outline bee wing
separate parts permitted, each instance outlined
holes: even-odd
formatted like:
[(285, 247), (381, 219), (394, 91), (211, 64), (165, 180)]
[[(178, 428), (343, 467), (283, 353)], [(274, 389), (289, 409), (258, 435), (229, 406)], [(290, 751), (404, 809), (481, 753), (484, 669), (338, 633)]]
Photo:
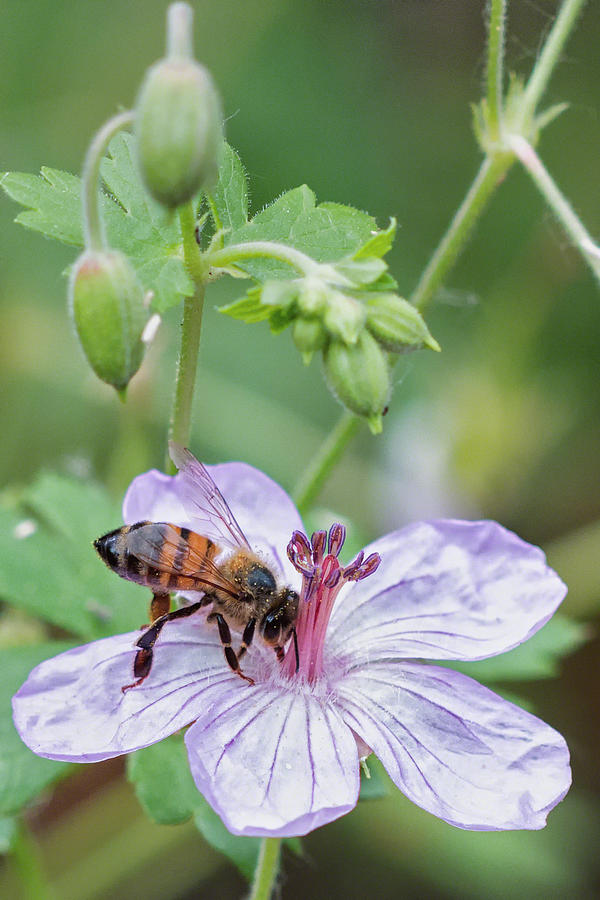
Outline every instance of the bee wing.
[[(136, 557), (148, 566), (163, 573), (178, 577), (192, 578), (199, 583), (197, 589), (206, 591), (218, 589), (239, 600), (240, 588), (224, 575), (220, 568), (203, 553), (196, 551), (192, 544), (182, 538), (179, 529), (167, 523), (149, 523), (136, 529), (130, 536), (130, 548)], [(182, 562), (176, 563), (179, 558)]]
[(197, 460), (189, 450), (171, 441), (169, 447), (171, 458), (177, 467), (185, 487), (183, 501), (186, 512), (196, 524), (199, 533), (230, 549), (246, 548), (250, 550), (250, 545), (224, 498), (203, 464)]

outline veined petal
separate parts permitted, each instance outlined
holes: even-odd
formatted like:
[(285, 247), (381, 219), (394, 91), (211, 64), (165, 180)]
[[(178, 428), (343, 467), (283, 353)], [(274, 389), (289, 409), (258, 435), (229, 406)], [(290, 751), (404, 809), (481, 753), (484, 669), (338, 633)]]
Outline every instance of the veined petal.
[(260, 836), (293, 836), (302, 835), (347, 813), (357, 802), (359, 783), (358, 753), (355, 739), (351, 731), (326, 701), (315, 696), (307, 686), (291, 687), (289, 683), (280, 685), (262, 685), (247, 689), (243, 696), (222, 692), (220, 700), (205, 710), (185, 736), (195, 783), (233, 834)]
[(366, 548), (365, 553), (378, 552), (382, 561), (375, 573), (364, 581), (343, 588), (336, 602), (327, 638), (330, 651), (340, 660), (381, 660), (390, 656), (408, 658), (478, 660), (504, 652), (518, 645), (538, 630), (551, 616), (566, 593), (566, 587), (547, 563), (541, 550), (523, 541), (511, 532), (491, 521), (473, 522), (440, 520), (415, 524), (386, 536)]
[(413, 802), (455, 826), (475, 830), (538, 829), (544, 826), (547, 813), (565, 796), (571, 781), (568, 749), (561, 735), (540, 720), (505, 700), (466, 676), (444, 668), (402, 661), (376, 664), (357, 669), (343, 678), (336, 690), (340, 711), (345, 721), (374, 751), (395, 783)]
[(123, 693), (121, 687), (133, 681), (134, 644), (140, 633), (134, 632), (104, 639), (68, 651), (42, 663), (34, 669), (13, 699), (13, 714), (16, 727), (23, 741), (38, 755), (56, 759), (80, 762), (92, 762), (120, 755), (159, 741), (194, 720), (202, 708), (197, 698), (202, 694), (204, 705), (208, 695), (223, 683), (232, 698), (247, 686), (228, 668), (215, 628), (206, 625), (201, 612), (196, 619), (167, 623), (155, 645), (153, 665), (150, 674), (142, 684)]
[[(270, 478), (251, 466), (243, 463), (225, 463), (205, 467), (225, 498), (233, 514), (254, 550), (265, 556), (270, 564), (275, 566), (286, 583), (293, 584), (298, 583), (298, 575), (287, 558), (285, 550), (293, 531), (302, 527), (300, 515), (286, 492)], [(209, 532), (205, 522), (196, 524), (186, 511), (186, 493), (188, 489), (179, 475), (168, 476), (156, 470), (151, 470), (133, 479), (124, 499), (123, 514), (125, 523), (130, 524), (137, 521), (165, 521), (194, 530), (217, 541), (218, 537)]]

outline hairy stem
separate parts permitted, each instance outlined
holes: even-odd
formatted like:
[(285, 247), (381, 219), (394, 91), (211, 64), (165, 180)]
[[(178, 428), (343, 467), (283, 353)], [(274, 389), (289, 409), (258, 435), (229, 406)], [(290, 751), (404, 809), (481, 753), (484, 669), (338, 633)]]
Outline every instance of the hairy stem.
[(341, 416), (337, 423), (323, 442), (301, 477), (292, 493), (293, 498), (300, 513), (305, 514), (311, 505), (334, 466), (341, 457), (348, 444), (360, 426), (362, 420), (346, 411)]
[[(193, 204), (189, 203), (179, 209), (179, 215), (183, 238), (184, 258), (187, 271), (194, 282), (194, 295), (185, 298), (181, 335), (180, 351), (178, 361), (173, 405), (169, 433), (170, 439), (184, 446), (189, 444), (191, 428), (191, 414), (196, 377), (202, 322), (205, 288), (205, 282), (207, 271), (195, 239), (195, 213)], [(166, 469), (172, 475), (176, 470), (167, 453)]]
[(237, 260), (257, 258), (270, 258), (286, 263), (303, 275), (309, 275), (320, 269), (326, 268), (307, 255), (286, 244), (267, 241), (253, 241), (240, 244), (233, 244), (221, 249), (207, 253), (210, 268), (224, 267), (235, 264)]
[(522, 100), (518, 119), (521, 126), (532, 116), (547, 86), (549, 80), (577, 18), (587, 0), (565, 0), (550, 32), (526, 86)]
[(110, 140), (118, 131), (131, 125), (134, 119), (134, 113), (129, 110), (113, 117), (104, 124), (94, 137), (89, 147), (85, 158), (82, 177), (82, 210), (85, 248), (97, 251), (105, 249), (105, 241), (100, 212), (100, 207), (98, 183), (101, 163)]
[(502, 153), (484, 160), (477, 175), (442, 239), (421, 276), (420, 280), (411, 297), (411, 302), (421, 311), (425, 308), (462, 251), (475, 223), (485, 208), (495, 188), (503, 178), (513, 162), (512, 154)]
[(533, 180), (557, 218), (575, 245), (583, 255), (597, 280), (600, 281), (600, 248), (595, 243), (567, 200), (557, 186), (544, 166), (532, 145), (521, 136), (513, 136), (508, 139), (510, 146)]
[(498, 134), (503, 100), (503, 69), (504, 47), (504, 29), (506, 12), (505, 5), (505, 0), (491, 0), (488, 28), (489, 33), (488, 40), (488, 51), (486, 75), (486, 93), (490, 128), (496, 134)]
[(261, 845), (259, 857), (249, 900), (270, 900), (279, 868), (282, 838), (264, 838)]

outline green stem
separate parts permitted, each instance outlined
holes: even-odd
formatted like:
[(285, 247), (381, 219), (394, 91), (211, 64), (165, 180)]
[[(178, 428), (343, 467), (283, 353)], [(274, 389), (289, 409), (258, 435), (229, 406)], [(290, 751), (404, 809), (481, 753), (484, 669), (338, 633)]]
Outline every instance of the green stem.
[[(187, 271), (194, 282), (195, 289), (193, 295), (185, 298), (181, 335), (180, 353), (178, 358), (175, 391), (169, 433), (170, 439), (184, 446), (189, 444), (191, 428), (191, 415), (198, 361), (207, 270), (195, 239), (195, 214), (193, 205), (189, 203), (179, 209), (179, 215), (183, 239), (184, 259)], [(168, 473), (173, 474), (176, 470), (167, 453), (166, 468)]]
[(525, 89), (520, 106), (520, 110), (514, 130), (521, 131), (524, 125), (533, 115), (562, 52), (567, 39), (586, 0), (564, 0), (563, 4), (533, 70)]
[(600, 282), (600, 249), (594, 242), (591, 236), (553, 180), (531, 144), (522, 137), (515, 135), (508, 138), (509, 145), (526, 169), (561, 224), (590, 267), (596, 279)]
[(270, 900), (273, 890), (275, 881), (279, 870), (280, 853), (282, 838), (264, 838), (261, 845), (259, 857), (249, 900)]
[(300, 513), (304, 514), (309, 508), (335, 464), (339, 460), (350, 441), (360, 427), (361, 419), (346, 411), (342, 415), (332, 430), (326, 438), (302, 475), (292, 493), (293, 498)]
[(26, 826), (22, 822), (18, 829), (17, 834), (12, 844), (11, 852), (13, 863), (19, 875), (23, 888), (24, 896), (29, 900), (51, 900), (53, 893), (46, 880), (38, 847)]
[(262, 258), (266, 257), (286, 263), (303, 275), (309, 275), (319, 270), (324, 270), (328, 268), (326, 265), (320, 264), (307, 255), (285, 244), (267, 241), (253, 241), (240, 244), (233, 244), (221, 249), (207, 253), (208, 261), (211, 268), (220, 268), (235, 264), (237, 260), (245, 259)]
[(488, 52), (486, 74), (487, 90), (488, 120), (490, 129), (496, 135), (498, 134), (503, 98), (503, 67), (504, 45), (505, 0), (491, 0), (489, 23)]
[(484, 160), (476, 177), (444, 236), (427, 265), (411, 298), (411, 302), (420, 310), (424, 309), (442, 283), (446, 275), (458, 257), (475, 223), (485, 208), (495, 188), (503, 178), (513, 162), (513, 154), (503, 153)]
[(99, 192), (98, 185), (101, 163), (108, 145), (113, 136), (120, 130), (132, 124), (135, 114), (131, 111), (126, 111), (113, 117), (104, 124), (94, 137), (89, 147), (85, 158), (82, 177), (82, 208), (85, 248), (97, 251), (105, 250), (105, 242), (100, 212)]

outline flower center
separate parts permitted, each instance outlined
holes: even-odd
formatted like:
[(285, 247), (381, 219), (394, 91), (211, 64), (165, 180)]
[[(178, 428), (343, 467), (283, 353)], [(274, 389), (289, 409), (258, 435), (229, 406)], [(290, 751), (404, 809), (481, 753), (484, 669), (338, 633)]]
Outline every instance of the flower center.
[[(380, 562), (380, 555), (374, 552), (365, 559), (363, 550), (348, 566), (342, 566), (338, 558), (346, 537), (345, 526), (335, 522), (328, 532), (316, 531), (309, 540), (305, 534), (299, 531), (294, 532), (287, 548), (288, 557), (302, 577), (300, 607), (296, 628), (299, 656), (298, 674), (313, 683), (323, 670), (323, 651), (326, 631), (335, 600), (345, 582), (362, 580), (375, 572)], [(296, 659), (294, 647), (291, 641), (282, 664), (284, 673), (291, 676), (296, 675)]]

